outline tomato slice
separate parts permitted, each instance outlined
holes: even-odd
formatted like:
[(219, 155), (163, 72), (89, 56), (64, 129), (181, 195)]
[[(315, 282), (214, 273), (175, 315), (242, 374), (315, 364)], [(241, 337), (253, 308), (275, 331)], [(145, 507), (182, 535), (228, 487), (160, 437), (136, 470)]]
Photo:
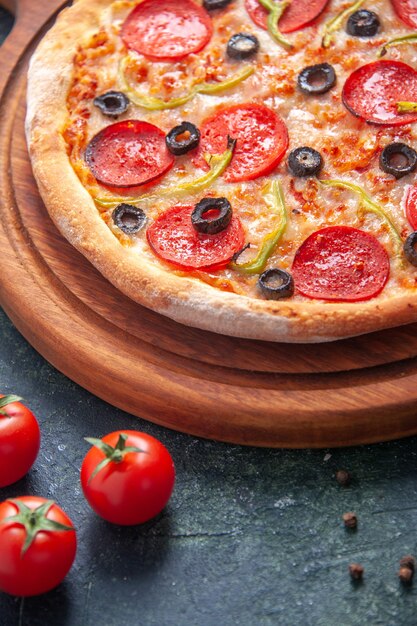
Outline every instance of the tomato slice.
[(406, 24), (412, 28), (417, 28), (417, 0), (391, 0), (394, 9), (399, 18)]
[(165, 141), (165, 133), (157, 127), (146, 122), (135, 120), (127, 120), (110, 125), (98, 133), (89, 143), (85, 152), (85, 159), (93, 174), (99, 183), (116, 188), (122, 187), (124, 188), (138, 186), (148, 183), (160, 177), (171, 169), (174, 163), (174, 156), (168, 151)]
[(407, 189), (405, 197), (405, 210), (407, 219), (415, 232), (417, 229), (417, 183)]
[(121, 36), (127, 48), (131, 49), (153, 60), (178, 60), (190, 54), (199, 52), (210, 40), (213, 32), (213, 28), (210, 16), (204, 8), (196, 4), (191, 0), (144, 0), (129, 14), (122, 27)]
[[(282, 33), (290, 33), (301, 29), (307, 26), (320, 15), (330, 0), (310, 0), (308, 3), (303, 0), (292, 0), (291, 4), (287, 8), (279, 21), (279, 28)], [(258, 0), (245, 0), (245, 6), (247, 11), (253, 22), (261, 28), (267, 30), (267, 22), (268, 12), (263, 6), (259, 4)]]
[(398, 113), (396, 104), (400, 101), (417, 101), (417, 71), (403, 62), (388, 60), (380, 60), (360, 67), (348, 77), (342, 91), (342, 99), (344, 104), (351, 113), (369, 123), (391, 126), (398, 126), (417, 121), (417, 113)]
[(390, 264), (388, 254), (376, 238), (367, 232), (346, 226), (333, 226), (319, 230), (308, 237), (298, 250), (295, 256), (292, 268), (292, 272), (296, 287), (300, 293), (310, 298), (337, 301), (356, 301), (367, 300), (379, 294), (388, 280), (390, 269)]
[(234, 254), (243, 247), (245, 238), (244, 231), (240, 220), (235, 214), (226, 229), (214, 235), (201, 234), (196, 231), (191, 222), (191, 214), (194, 210), (194, 206), (177, 205), (169, 209), (158, 217), (152, 225), (147, 230), (148, 241), (156, 255), (168, 262), (184, 269), (216, 270), (226, 266)]
[(203, 157), (204, 153), (215, 154), (222, 154), (227, 148), (227, 140), (228, 136), (237, 140), (232, 160), (224, 175), (224, 179), (228, 182), (237, 182), (253, 180), (260, 176), (269, 174), (281, 161), (288, 147), (288, 133), (285, 123), (275, 112), (263, 105), (255, 104), (239, 104), (222, 109), (213, 116), (205, 120), (200, 128), (201, 136), (199, 151), (194, 162), (197, 166), (207, 169), (207, 165)]

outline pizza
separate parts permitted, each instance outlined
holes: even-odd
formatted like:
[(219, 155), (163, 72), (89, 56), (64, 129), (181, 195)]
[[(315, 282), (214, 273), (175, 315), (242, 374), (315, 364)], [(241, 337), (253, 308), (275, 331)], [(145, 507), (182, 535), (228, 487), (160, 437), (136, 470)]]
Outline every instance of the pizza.
[(138, 303), (185, 324), (233, 336), (284, 342), (312, 342), (329, 341), (417, 321), (417, 154), (416, 150), (417, 94), (417, 0), (310, 0), (107, 0), (79, 0), (62, 12), (35, 52), (29, 69), (27, 137), (34, 174), (47, 209), (61, 233), (116, 287)]

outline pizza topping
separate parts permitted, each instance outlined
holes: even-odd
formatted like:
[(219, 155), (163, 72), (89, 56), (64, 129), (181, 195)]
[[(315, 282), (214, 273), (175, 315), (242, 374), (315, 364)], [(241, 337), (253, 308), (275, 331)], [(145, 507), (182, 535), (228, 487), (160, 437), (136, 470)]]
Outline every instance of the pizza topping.
[(224, 152), (227, 142), (227, 137), (231, 135), (237, 139), (236, 148), (233, 155), (233, 159), (224, 177), (227, 182), (238, 182), (252, 180), (268, 174), (273, 171), (283, 158), (288, 146), (288, 134), (286, 126), (282, 119), (272, 110), (261, 104), (239, 104), (221, 109), (211, 117), (205, 120), (200, 128), (201, 136), (199, 151), (195, 164), (205, 168), (204, 153), (217, 154)]
[(194, 206), (180, 206), (172, 207), (158, 217), (152, 225), (148, 228), (147, 233), (148, 242), (157, 256), (170, 263), (187, 270), (197, 269), (211, 271), (225, 267), (236, 252), (244, 245), (244, 231), (240, 219), (234, 214), (227, 228), (216, 234), (202, 234), (196, 231), (191, 220), (191, 215), (194, 210)]
[(391, 126), (398, 126), (417, 121), (417, 112), (400, 114), (396, 104), (401, 101), (417, 101), (417, 72), (407, 64), (398, 61), (388, 60), (380, 60), (360, 67), (349, 76), (343, 88), (342, 95), (343, 102), (347, 109), (356, 116), (370, 123)]
[[(292, 0), (286, 9), (279, 21), (279, 27), (282, 34), (290, 33), (301, 29), (307, 26), (320, 15), (328, 3), (328, 0), (311, 0), (307, 3), (303, 0)], [(248, 13), (255, 24), (261, 28), (267, 30), (268, 9), (258, 0), (245, 0), (245, 6)]]
[(417, 267), (417, 252), (416, 248), (417, 242), (417, 231), (413, 231), (407, 238), (404, 244), (404, 254), (406, 258), (412, 265)]
[(291, 274), (278, 268), (272, 268), (262, 273), (258, 280), (258, 285), (263, 296), (267, 299), (271, 299), (276, 300), (291, 297), (294, 292), (294, 282)]
[(210, 17), (203, 7), (190, 0), (145, 0), (134, 8), (125, 21), (122, 27), (121, 36), (127, 48), (154, 60), (179, 60), (192, 53), (196, 53), (203, 49), (212, 37), (213, 28)]
[(219, 233), (228, 227), (232, 218), (232, 208), (230, 203), (225, 197), (219, 198), (205, 198), (198, 202), (191, 215), (191, 222), (196, 231), (200, 233), (213, 235)]
[(417, 28), (417, 9), (416, 0), (391, 0), (394, 9), (400, 19), (411, 28)]
[(391, 174), (398, 179), (414, 171), (417, 167), (417, 153), (415, 150), (403, 143), (395, 142), (386, 146), (381, 153), (379, 162), (382, 170), (387, 173)]
[(290, 152), (288, 159), (288, 166), (290, 171), (294, 176), (299, 177), (316, 176), (320, 171), (323, 164), (323, 160), (321, 154), (311, 147), (299, 147)]
[(208, 10), (208, 11), (213, 10), (221, 9), (226, 7), (229, 3), (230, 4), (231, 0), (203, 0), (203, 4), (204, 8)]
[(415, 230), (417, 230), (417, 184), (415, 184), (408, 188), (406, 192), (405, 201), (405, 206), (406, 216), (411, 226)]
[(247, 33), (237, 33), (231, 37), (227, 45), (227, 55), (231, 58), (239, 60), (246, 59), (256, 54), (259, 49), (259, 40), (254, 35)]
[(304, 94), (313, 95), (323, 94), (329, 91), (336, 83), (336, 74), (333, 66), (327, 63), (324, 63), (306, 67), (302, 70), (298, 76), (297, 82), (299, 87)]
[(380, 28), (380, 21), (378, 15), (372, 11), (361, 9), (349, 16), (346, 29), (348, 34), (358, 37), (372, 37), (376, 35)]
[(276, 3), (272, 0), (258, 0), (260, 5), (267, 11), (266, 24), (266, 28), (273, 39), (281, 46), (289, 50), (293, 47), (291, 43), (283, 37), (278, 24), (285, 11), (291, 5), (291, 0), (282, 0)]
[(322, 47), (327, 48), (331, 45), (333, 38), (333, 34), (341, 28), (345, 20), (359, 9), (365, 0), (358, 0), (352, 4), (338, 13), (337, 15), (326, 22), (323, 29)]
[(114, 223), (120, 230), (126, 234), (134, 234), (142, 229), (146, 222), (146, 215), (142, 209), (126, 203), (120, 203), (112, 213), (112, 218)]
[(174, 157), (167, 149), (165, 143), (165, 134), (157, 127), (149, 123), (137, 120), (127, 120), (110, 125), (99, 132), (89, 143), (85, 152), (85, 159), (91, 171), (98, 182), (109, 187), (121, 187), (125, 188), (139, 186), (159, 178), (170, 170), (174, 163)]
[(166, 144), (169, 151), (175, 155), (182, 155), (197, 147), (200, 140), (200, 132), (196, 126), (189, 122), (183, 121), (181, 124), (173, 128), (166, 136)]
[(130, 102), (126, 95), (124, 93), (116, 91), (109, 91), (93, 99), (93, 104), (99, 108), (104, 115), (115, 118), (126, 112), (129, 106)]
[(298, 291), (309, 298), (351, 302), (367, 300), (376, 296), (382, 291), (389, 277), (390, 265), (388, 254), (376, 238), (367, 232), (347, 226), (333, 226), (319, 230), (308, 237), (297, 251), (293, 262), (292, 271), (295, 284)]
[(390, 40), (383, 45), (379, 50), (377, 54), (378, 58), (385, 56), (389, 48), (398, 46), (403, 45), (417, 43), (417, 34), (414, 33), (409, 35), (403, 36)]

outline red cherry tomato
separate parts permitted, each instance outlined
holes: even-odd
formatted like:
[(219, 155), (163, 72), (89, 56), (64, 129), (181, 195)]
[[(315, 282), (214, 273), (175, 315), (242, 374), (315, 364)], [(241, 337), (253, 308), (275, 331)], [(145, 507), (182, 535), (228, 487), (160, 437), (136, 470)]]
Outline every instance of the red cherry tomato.
[(391, 126), (398, 126), (417, 121), (417, 113), (398, 113), (397, 103), (401, 101), (408, 101), (415, 102), (417, 98), (417, 71), (405, 63), (391, 60), (380, 60), (362, 66), (353, 72), (347, 79), (342, 92), (342, 101), (351, 113), (369, 123)]
[(238, 104), (220, 110), (211, 117), (205, 120), (200, 128), (201, 136), (198, 155), (195, 160), (196, 165), (206, 169), (208, 168), (203, 155), (207, 153), (214, 154), (222, 154), (226, 150), (229, 136), (237, 140), (232, 160), (224, 175), (224, 179), (228, 182), (239, 182), (252, 180), (272, 172), (282, 159), (288, 147), (288, 133), (285, 123), (274, 111), (263, 105), (257, 104)]
[(226, 266), (236, 252), (243, 248), (245, 237), (244, 230), (239, 218), (234, 215), (228, 227), (219, 233), (211, 235), (199, 234), (193, 226), (191, 220), (191, 215), (195, 206), (174, 206), (159, 216), (147, 231), (148, 242), (158, 256), (168, 262), (187, 270), (198, 269), (208, 271), (216, 270)]
[[(304, 0), (293, 0), (284, 12), (279, 21), (279, 29), (284, 34), (293, 32), (301, 29), (307, 26), (320, 15), (330, 0), (311, 0), (307, 2)], [(254, 23), (265, 30), (267, 29), (267, 23), (268, 11), (256, 0), (245, 0), (245, 6), (248, 13)]]
[(96, 135), (89, 143), (85, 152), (85, 159), (93, 174), (99, 183), (114, 188), (125, 188), (143, 185), (159, 178), (170, 170), (174, 163), (174, 156), (168, 151), (165, 141), (165, 133), (153, 124), (137, 120), (125, 120), (106, 127)]
[(406, 24), (412, 28), (417, 29), (417, 0), (391, 0), (394, 9), (400, 19)]
[[(56, 587), (65, 577), (72, 565), (76, 552), (76, 534), (71, 521), (61, 508), (54, 503), (43, 498), (31, 496), (26, 496), (4, 501), (0, 505), (0, 590), (10, 594), (21, 596), (31, 596), (44, 593)], [(29, 544), (31, 531), (34, 535)], [(26, 528), (22, 520), (27, 522)]]
[(190, 54), (199, 52), (209, 41), (213, 32), (213, 27), (209, 14), (200, 6), (190, 0), (143, 0), (129, 15), (123, 25), (121, 35), (126, 47), (155, 60), (178, 60)]
[(310, 298), (351, 302), (366, 300), (376, 296), (381, 292), (389, 277), (390, 265), (388, 254), (376, 238), (367, 232), (347, 226), (334, 226), (321, 229), (308, 237), (298, 250), (295, 256), (292, 268), (292, 272), (296, 287), (300, 293)]
[[(31, 411), (20, 402), (16, 401), (0, 407), (0, 488), (10, 485), (24, 477), (35, 461), (39, 451), (40, 443), (40, 431), (38, 423)], [(13, 396), (6, 396), (0, 395), (0, 399), (13, 399)], [(4, 404), (5, 400), (0, 400), (0, 404)]]
[(102, 439), (86, 439), (94, 445), (84, 458), (81, 469), (81, 483), (85, 497), (96, 513), (111, 523), (122, 525), (131, 525), (143, 523), (156, 516), (167, 504), (173, 489), (175, 478), (174, 464), (168, 451), (158, 440), (147, 434), (135, 431), (126, 430), (110, 433)]

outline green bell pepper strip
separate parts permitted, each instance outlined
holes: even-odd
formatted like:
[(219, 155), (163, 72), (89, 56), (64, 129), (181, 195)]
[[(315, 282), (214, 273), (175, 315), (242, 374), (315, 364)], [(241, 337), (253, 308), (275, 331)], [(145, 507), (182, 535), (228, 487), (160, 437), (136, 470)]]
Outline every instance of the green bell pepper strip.
[(141, 94), (131, 87), (126, 76), (126, 67), (131, 58), (127, 55), (121, 61), (119, 67), (119, 80), (122, 86), (123, 90), (134, 104), (143, 108), (154, 111), (172, 109), (179, 107), (191, 100), (195, 95), (200, 94), (212, 95), (220, 93), (237, 85), (244, 81), (254, 73), (255, 69), (252, 65), (247, 66), (226, 80), (218, 83), (208, 83), (204, 82), (194, 86), (191, 91), (183, 96), (166, 101), (158, 98)]
[(401, 101), (397, 103), (397, 112), (400, 113), (410, 113), (417, 112), (417, 102), (413, 102)]
[(280, 219), (278, 227), (264, 238), (260, 250), (257, 255), (253, 260), (243, 264), (240, 264), (235, 261), (229, 264), (229, 268), (247, 274), (259, 274), (263, 272), (268, 260), (282, 236), (285, 230), (287, 223), (287, 216), (283, 191), (280, 182), (274, 180), (267, 185), (263, 194), (263, 198), (265, 202), (273, 211), (279, 215)]
[(157, 197), (185, 192), (195, 194), (209, 187), (216, 179), (222, 175), (232, 160), (233, 154), (236, 144), (236, 139), (228, 138), (227, 148), (225, 152), (220, 155), (205, 155), (204, 158), (210, 167), (210, 171), (202, 177), (180, 184), (174, 187), (169, 187), (165, 189), (160, 189), (155, 193), (150, 193), (137, 197), (124, 197), (107, 199), (105, 198), (94, 198), (95, 203), (99, 206), (108, 209), (118, 206), (121, 203), (127, 203), (136, 204), (140, 201), (158, 196)]
[(390, 233), (400, 253), (402, 252), (403, 245), (403, 241), (400, 234), (392, 221), (379, 205), (373, 201), (367, 193), (358, 185), (340, 180), (319, 180), (319, 183), (325, 186), (345, 188), (351, 190), (360, 196), (361, 207), (358, 211), (358, 216), (367, 212), (372, 213), (379, 217), (388, 227)]
[(324, 48), (328, 48), (333, 40), (333, 33), (339, 30), (346, 18), (358, 10), (364, 2), (366, 0), (357, 0), (356, 2), (339, 13), (333, 18), (327, 21), (324, 25), (323, 31), (322, 46)]
[(377, 54), (377, 58), (380, 58), (386, 55), (388, 48), (393, 47), (400, 45), (408, 44), (417, 43), (417, 33), (412, 34), (396, 38), (391, 40), (386, 43), (378, 50)]
[(279, 29), (278, 23), (284, 12), (291, 3), (291, 0), (283, 0), (277, 3), (272, 0), (258, 0), (261, 5), (269, 12), (267, 20), (267, 29), (272, 38), (280, 45), (289, 50), (293, 49), (293, 45), (286, 39), (283, 36)]

